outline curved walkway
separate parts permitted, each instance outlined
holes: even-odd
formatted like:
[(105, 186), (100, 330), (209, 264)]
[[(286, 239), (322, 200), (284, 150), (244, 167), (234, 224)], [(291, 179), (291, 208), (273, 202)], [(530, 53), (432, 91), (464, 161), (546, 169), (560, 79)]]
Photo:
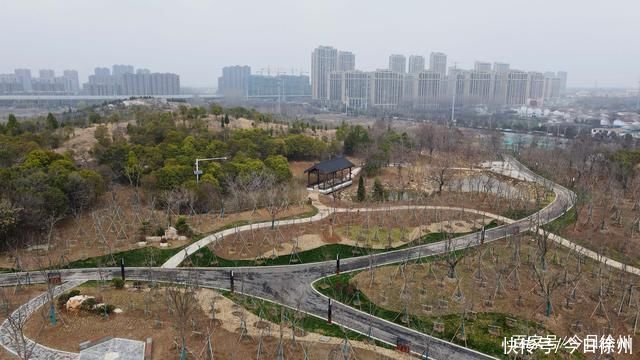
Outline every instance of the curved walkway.
[[(25, 337), (24, 342), (21, 338), (21, 334), (18, 329), (18, 325), (24, 324), (29, 317), (38, 309), (48, 302), (48, 293), (44, 292), (16, 309), (10, 316), (10, 318), (5, 320), (0, 327), (0, 343), (8, 352), (21, 358), (55, 360), (75, 360), (79, 358), (79, 354), (53, 349), (37, 343), (32, 340)], [(54, 297), (59, 295), (83, 283), (83, 280), (67, 281), (53, 289)], [(13, 327), (10, 319), (13, 321)]]
[[(335, 261), (283, 266), (223, 268), (170, 268), (179, 265), (184, 258), (209, 242), (217, 240), (216, 236), (210, 236), (194, 244), (161, 268), (127, 268), (127, 279), (148, 280), (170, 282), (189, 282), (198, 286), (225, 289), (230, 289), (233, 281), (235, 291), (281, 304), (320, 318), (326, 318), (329, 303), (333, 304), (332, 318), (335, 323), (392, 345), (400, 338), (411, 341), (413, 352), (420, 355), (428, 348), (431, 359), (475, 359), (492, 357), (478, 352), (416, 331), (361, 312), (346, 305), (332, 301), (315, 291), (311, 284), (318, 279), (335, 273)], [(520, 233), (532, 229), (534, 223), (544, 224), (564, 214), (572, 205), (574, 196), (571, 191), (536, 175), (513, 159), (506, 158), (507, 164), (491, 164), (492, 170), (525, 180), (529, 179), (543, 184), (554, 191), (556, 196), (553, 202), (535, 214), (517, 221), (503, 218), (505, 224), (485, 231), (485, 242), (495, 241), (511, 234)], [(440, 254), (446, 251), (445, 241), (403, 249), (341, 260), (341, 271), (351, 271)], [(83, 280), (115, 277), (119, 276), (119, 268), (102, 269), (74, 269), (61, 271), (65, 280)], [(457, 249), (480, 244), (479, 232), (452, 239), (452, 245)], [(331, 209), (323, 207), (312, 218), (279, 221), (278, 225), (294, 224), (319, 220), (331, 214)], [(28, 273), (0, 274), (0, 285), (12, 284), (25, 277)], [(244, 229), (272, 226), (270, 222), (250, 225)], [(43, 274), (31, 275), (31, 282), (44, 281)], [(233, 234), (240, 229), (231, 229), (228, 233), (220, 232), (218, 236)], [(411, 207), (401, 206), (380, 209), (406, 209)], [(380, 211), (377, 209), (367, 209), (364, 211)]]

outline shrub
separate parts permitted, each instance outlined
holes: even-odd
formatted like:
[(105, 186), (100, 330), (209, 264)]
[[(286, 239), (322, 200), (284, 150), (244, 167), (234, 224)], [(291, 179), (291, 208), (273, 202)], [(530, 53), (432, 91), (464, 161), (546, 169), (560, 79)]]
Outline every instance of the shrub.
[(162, 227), (158, 226), (158, 228), (157, 226), (154, 232), (154, 236), (164, 236), (165, 231), (164, 230)]
[(70, 298), (76, 296), (80, 295), (80, 291), (76, 289), (77, 290), (72, 290), (68, 292), (62, 294), (58, 296), (58, 308), (61, 309), (65, 308), (67, 303)]
[(186, 221), (186, 218), (183, 216), (179, 216), (175, 224), (175, 228), (178, 232), (178, 234), (186, 236), (190, 236), (191, 234), (191, 230), (189, 226)]
[(124, 287), (124, 280), (121, 278), (113, 278), (112, 281), (112, 285), (117, 289), (123, 289)]
[(105, 315), (105, 311), (107, 315), (112, 314), (115, 309), (115, 306), (111, 304), (101, 304), (93, 308), (93, 312), (97, 315)]
[(97, 302), (95, 298), (88, 298), (80, 305), (80, 309), (84, 311), (90, 312), (93, 311), (94, 307), (96, 306)]

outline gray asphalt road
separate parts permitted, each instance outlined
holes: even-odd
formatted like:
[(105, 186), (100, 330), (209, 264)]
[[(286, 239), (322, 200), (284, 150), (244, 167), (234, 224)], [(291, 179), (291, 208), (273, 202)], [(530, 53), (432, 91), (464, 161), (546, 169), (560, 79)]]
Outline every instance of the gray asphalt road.
[[(190, 282), (205, 287), (224, 289), (230, 289), (230, 272), (234, 273), (235, 291), (265, 299), (297, 309), (322, 318), (326, 318), (329, 299), (316, 292), (311, 285), (316, 280), (335, 273), (335, 261), (317, 263), (268, 267), (210, 268), (127, 268), (126, 273), (127, 279), (150, 280), (165, 282)], [(394, 345), (399, 338), (409, 341), (413, 352), (420, 355), (428, 348), (429, 356), (435, 359), (482, 359), (491, 357), (372, 316), (340, 303), (333, 301), (332, 316), (333, 322), (365, 334), (371, 334), (374, 338)], [(523, 174), (553, 189), (557, 198), (549, 205), (535, 214), (511, 224), (490, 229), (485, 232), (485, 243), (500, 239), (508, 235), (526, 231), (536, 224), (544, 224), (564, 214), (572, 205), (573, 193), (567, 189), (535, 174), (511, 158), (506, 159)], [(350, 271), (368, 268), (371, 263), (376, 266), (445, 253), (445, 241), (405, 249), (341, 260), (341, 272)], [(84, 269), (61, 270), (63, 279), (70, 280), (111, 278), (120, 276), (120, 268)], [(16, 273), (0, 275), (0, 285), (12, 285), (18, 280), (24, 283), (43, 281), (43, 273)], [(475, 233), (453, 239), (452, 244), (456, 249), (462, 249), (468, 246), (476, 246), (480, 244), (480, 233)]]

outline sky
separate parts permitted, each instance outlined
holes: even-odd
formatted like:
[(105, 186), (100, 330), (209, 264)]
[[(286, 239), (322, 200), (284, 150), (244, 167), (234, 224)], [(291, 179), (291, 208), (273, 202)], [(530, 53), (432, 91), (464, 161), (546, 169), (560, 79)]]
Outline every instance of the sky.
[(507, 62), (514, 68), (531, 71), (567, 71), (569, 87), (637, 87), (640, 76), (640, 2), (636, 0), (418, 0), (224, 0), (63, 0), (3, 0), (0, 28), (0, 73), (10, 73), (16, 68), (31, 68), (33, 73), (42, 68), (54, 69), (58, 75), (65, 69), (78, 69), (82, 84), (95, 67), (116, 64), (129, 64), (159, 72), (174, 72), (180, 74), (182, 86), (216, 87), (223, 65), (251, 65), (253, 74), (269, 67), (290, 73), (309, 72), (312, 50), (321, 44), (355, 52), (357, 69), (369, 70), (388, 67), (388, 56), (393, 53), (428, 56), (430, 52), (438, 51), (447, 53), (449, 65), (471, 69), (475, 60)]

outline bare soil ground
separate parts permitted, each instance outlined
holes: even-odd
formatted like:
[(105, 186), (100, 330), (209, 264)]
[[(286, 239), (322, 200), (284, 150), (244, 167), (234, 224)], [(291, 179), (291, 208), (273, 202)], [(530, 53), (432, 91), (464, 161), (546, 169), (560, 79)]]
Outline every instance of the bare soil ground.
[(592, 250), (630, 265), (640, 268), (640, 209), (633, 209), (633, 203), (631, 199), (622, 198), (616, 202), (605, 199), (594, 201), (591, 206), (587, 204), (580, 206), (577, 223), (570, 224), (560, 231), (560, 235), (576, 242)]
[[(468, 252), (456, 268), (457, 278), (448, 277), (449, 266), (443, 258), (429, 262), (409, 264), (403, 267), (398, 265), (381, 267), (372, 272), (362, 271), (350, 281), (378, 306), (400, 312), (406, 311), (419, 317), (434, 319), (450, 314), (463, 314), (470, 311), (481, 313), (497, 312), (540, 323), (557, 336), (567, 336), (593, 334), (610, 334), (614, 336), (632, 334), (640, 305), (637, 292), (628, 297), (629, 286), (638, 284), (640, 279), (598, 264), (590, 259), (579, 260), (575, 253), (551, 243), (547, 255), (547, 269), (543, 273), (536, 243), (531, 237), (523, 237), (520, 241), (520, 262), (515, 259), (517, 238), (502, 240)], [(545, 316), (545, 300), (533, 268), (535, 264), (545, 284), (561, 283), (552, 290), (552, 313), (550, 317)], [(475, 324), (471, 321), (466, 324), (471, 329)], [(487, 329), (480, 329), (485, 334)]]
[[(74, 160), (82, 162), (88, 162), (91, 158), (90, 151), (97, 142), (95, 135), (95, 130), (100, 125), (96, 124), (85, 128), (74, 128), (74, 131), (71, 133), (70, 138), (54, 151), (62, 154), (68, 151), (72, 151), (74, 155)], [(120, 123), (106, 125), (111, 135), (115, 132), (118, 132), (126, 136), (126, 131), (128, 122), (118, 122)]]
[(423, 210), (393, 211), (368, 212), (340, 213), (318, 222), (281, 226), (274, 229), (258, 229), (232, 235), (213, 243), (209, 247), (217, 256), (231, 260), (251, 260), (291, 254), (294, 248), (299, 252), (316, 248), (329, 244), (341, 244), (380, 249), (397, 247), (405, 244), (431, 232), (467, 232), (481, 227), (483, 223), (488, 223), (491, 219), (483, 219), (474, 214), (455, 211)]
[[(106, 319), (101, 316), (78, 312), (60, 311), (61, 320), (55, 328), (48, 324), (46, 316), (34, 315), (27, 324), (27, 334), (46, 346), (73, 352), (79, 351), (79, 343), (88, 340), (95, 340), (108, 336), (119, 337), (143, 341), (150, 337), (153, 341), (153, 359), (164, 360), (179, 358), (179, 348), (176, 344), (177, 333), (174, 327), (175, 318), (168, 312), (163, 289), (152, 290), (146, 289), (135, 291), (131, 288), (118, 290), (109, 287), (81, 286), (80, 290), (84, 294), (97, 296), (107, 303), (115, 305), (123, 310), (123, 314), (113, 314)], [(275, 358), (279, 342), (280, 326), (259, 318), (212, 290), (200, 289), (196, 294), (198, 305), (189, 329), (187, 343), (190, 359), (202, 358), (206, 343), (207, 329), (212, 329), (212, 341), (215, 357), (223, 359), (247, 359), (256, 357), (261, 334), (263, 338), (261, 359)], [(296, 330), (297, 344), (291, 341), (291, 328), (286, 323), (283, 327), (283, 339), (284, 353), (287, 358), (304, 358), (304, 346), (312, 359), (333, 359), (333, 354), (339, 354), (342, 339), (324, 337), (320, 335)], [(397, 358), (395, 352), (356, 341), (351, 341), (352, 351), (350, 359), (386, 359)], [(212, 304), (215, 311), (215, 320), (213, 319)], [(145, 303), (148, 312), (145, 316)], [(246, 331), (245, 336), (239, 336)]]
[[(143, 206), (136, 205), (134, 189), (120, 185), (113, 191), (103, 195), (94, 208), (76, 217), (71, 217), (59, 222), (52, 233), (50, 251), (22, 249), (17, 252), (23, 269), (36, 269), (42, 264), (48, 264), (50, 257), (55, 262), (62, 258), (66, 261), (71, 261), (109, 254), (111, 252), (116, 252), (140, 248), (137, 243), (140, 239), (139, 231), (143, 221), (148, 221), (151, 228), (166, 227), (169, 221), (165, 212), (158, 210), (152, 210), (150, 204), (142, 198)], [(267, 221), (272, 218), (265, 209), (254, 211), (246, 211), (235, 213), (227, 213), (221, 218), (219, 213), (185, 215), (187, 222), (196, 234), (206, 234), (233, 223), (252, 221), (256, 222)], [(313, 209), (308, 205), (290, 205), (285, 211), (278, 214), (277, 219), (310, 213)], [(11, 268), (16, 266), (16, 253), (5, 253), (0, 258), (0, 267)], [(168, 248), (182, 247), (190, 242), (186, 241), (171, 241)], [(37, 244), (47, 244), (47, 235), (44, 234)], [(148, 246), (160, 247), (159, 243), (147, 242)], [(178, 214), (171, 214), (172, 224), (177, 218)]]

